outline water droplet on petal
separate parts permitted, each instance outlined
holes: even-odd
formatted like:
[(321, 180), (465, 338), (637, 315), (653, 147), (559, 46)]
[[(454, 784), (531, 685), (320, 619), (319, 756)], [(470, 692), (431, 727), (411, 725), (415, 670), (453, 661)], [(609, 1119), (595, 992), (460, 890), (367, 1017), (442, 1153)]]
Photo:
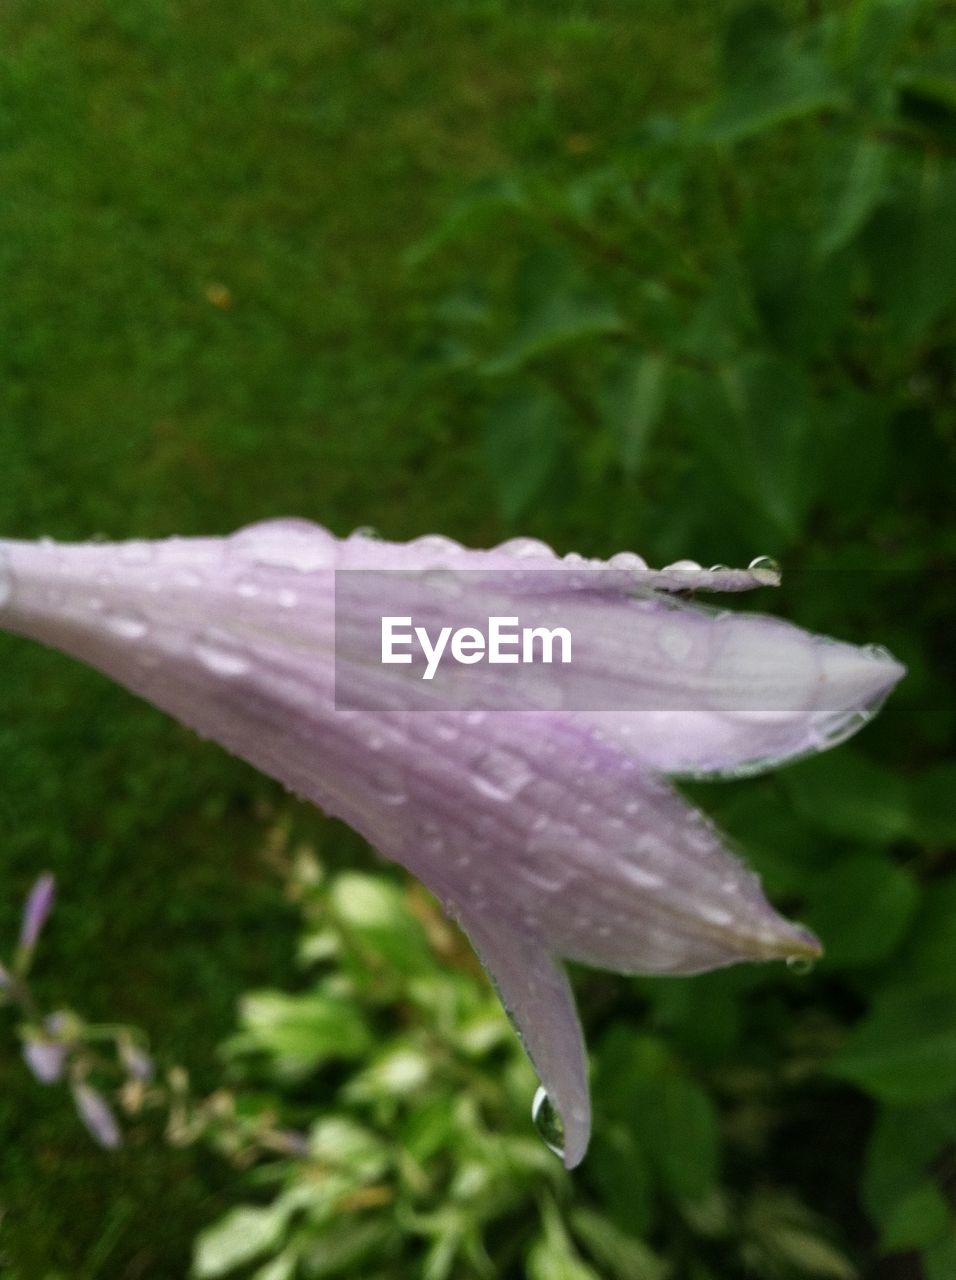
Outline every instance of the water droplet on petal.
[(210, 671), (216, 675), (229, 678), (244, 674), (248, 669), (248, 659), (241, 653), (235, 649), (229, 639), (214, 632), (207, 632), (197, 640), (194, 651), (199, 661)]
[(771, 585), (775, 585), (779, 582), (781, 575), (781, 569), (779, 563), (771, 557), (765, 555), (757, 557), (750, 562), (748, 569), (757, 581)]
[(328, 531), (305, 520), (272, 520), (250, 526), (233, 535), (229, 540), (230, 551), (241, 560), (258, 565), (308, 573), (330, 567), (334, 562), (336, 554), (336, 541)]
[(552, 560), (557, 558), (553, 549), (542, 541), (528, 537), (521, 537), (508, 540), (498, 545), (494, 550), (517, 559), (542, 558)]
[(452, 554), (457, 555), (465, 549), (462, 544), (444, 535), (432, 534), (419, 537), (407, 544), (417, 550), (443, 554)]
[(133, 612), (116, 612), (109, 615), (107, 622), (109, 629), (116, 635), (123, 639), (130, 640), (140, 639), (147, 634), (148, 626), (144, 618)]
[(492, 748), (484, 753), (473, 762), (472, 782), (476, 790), (493, 800), (512, 801), (534, 776), (533, 771), (524, 760), (508, 751)]
[(554, 1154), (563, 1159), (565, 1138), (563, 1124), (560, 1116), (543, 1086), (539, 1086), (534, 1097), (531, 1110), (532, 1121), (543, 1142)]
[(608, 566), (615, 569), (628, 570), (647, 570), (646, 561), (634, 552), (622, 551), (611, 556), (608, 562)]
[(712, 573), (727, 572), (728, 570), (728, 566), (722, 563), (718, 563), (710, 566), (708, 571)]
[(701, 571), (701, 565), (693, 560), (687, 559), (681, 559), (665, 566), (663, 571), (669, 571), (673, 570), (682, 571)]

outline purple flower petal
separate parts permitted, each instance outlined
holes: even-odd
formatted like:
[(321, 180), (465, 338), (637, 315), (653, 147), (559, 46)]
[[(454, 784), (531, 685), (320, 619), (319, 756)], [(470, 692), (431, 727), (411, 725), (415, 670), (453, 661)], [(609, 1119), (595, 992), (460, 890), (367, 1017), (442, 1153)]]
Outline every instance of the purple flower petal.
[(29, 952), (33, 950), (43, 927), (53, 907), (55, 896), (55, 880), (52, 874), (45, 873), (36, 880), (29, 894), (24, 907), (19, 944), (22, 951)]
[(42, 1083), (47, 1084), (56, 1082), (62, 1078), (67, 1051), (66, 1046), (56, 1042), (29, 1037), (24, 1043), (22, 1051), (27, 1065), (36, 1079)]
[(107, 1149), (115, 1149), (122, 1145), (122, 1136), (112, 1110), (100, 1092), (87, 1084), (80, 1082), (71, 1086), (77, 1114), (93, 1139), (101, 1146)]
[(118, 1049), (121, 1062), (127, 1074), (131, 1079), (146, 1082), (150, 1081), (154, 1074), (154, 1064), (152, 1058), (143, 1050), (130, 1040), (123, 1039), (119, 1043)]
[[(689, 583), (711, 590), (741, 590), (774, 580), (769, 568), (706, 571), (679, 565), (655, 572), (628, 553), (605, 563), (566, 558), (527, 538), (481, 553), (434, 536), (399, 546), (356, 534), (342, 542), (308, 522), (283, 520), (250, 527), (229, 538), (70, 546), (0, 543), (6, 564), (0, 623), (87, 661), (356, 828), (379, 850), (420, 876), (463, 923), (508, 1006), (565, 1127), (565, 1161), (576, 1164), (587, 1146), (588, 1107), (581, 1031), (560, 962), (563, 957), (627, 972), (691, 973), (743, 960), (816, 955), (820, 944), (769, 906), (756, 879), (726, 848), (711, 825), (657, 776), (662, 773), (737, 773), (829, 746), (862, 724), (903, 672), (886, 653), (825, 640), (772, 618), (709, 611), (672, 596)], [(377, 661), (335, 657), (334, 641), (373, 634), (383, 614), (404, 613), (410, 588), (432, 612), (549, 610), (574, 630), (575, 655), (556, 689), (535, 689), (504, 705), (501, 670), (471, 666), (470, 710), (438, 701), (423, 715), (420, 685)], [(359, 590), (336, 604), (335, 585), (355, 579)]]

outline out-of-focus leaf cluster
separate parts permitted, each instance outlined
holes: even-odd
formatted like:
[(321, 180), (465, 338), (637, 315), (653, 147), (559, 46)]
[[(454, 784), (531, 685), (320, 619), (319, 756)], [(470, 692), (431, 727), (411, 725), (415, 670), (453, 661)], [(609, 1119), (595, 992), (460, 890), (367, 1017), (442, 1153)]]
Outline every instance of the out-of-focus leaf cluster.
[[(856, 1275), (824, 1224), (793, 1196), (769, 1189), (736, 1194), (721, 1182), (725, 1120), (704, 1083), (707, 1069), (660, 1033), (613, 1027), (599, 1046), (595, 1068), (599, 1124), (588, 1173), (578, 1188), (533, 1131), (530, 1114), (535, 1078), (492, 990), (478, 974), (469, 946), (420, 887), (402, 888), (393, 876), (323, 872), (307, 853), (295, 861), (291, 884), (307, 920), (299, 953), (307, 985), (296, 994), (275, 990), (252, 991), (243, 1000), (238, 1031), (224, 1046), (227, 1081), (215, 1110), (232, 1114), (234, 1124), (209, 1126), (210, 1100), (179, 1116), (180, 1141), (206, 1135), (219, 1150), (246, 1165), (254, 1201), (233, 1209), (199, 1237), (193, 1262), (197, 1278), (223, 1276), (254, 1265), (256, 1280), (304, 1276), (420, 1274), (428, 1279), (525, 1273), (534, 1280), (676, 1280), (678, 1257), (694, 1258), (697, 1277), (720, 1276), (726, 1264), (758, 1268), (769, 1280)], [(280, 1159), (260, 1160), (269, 1148), (242, 1138), (264, 1130), (304, 1134)]]

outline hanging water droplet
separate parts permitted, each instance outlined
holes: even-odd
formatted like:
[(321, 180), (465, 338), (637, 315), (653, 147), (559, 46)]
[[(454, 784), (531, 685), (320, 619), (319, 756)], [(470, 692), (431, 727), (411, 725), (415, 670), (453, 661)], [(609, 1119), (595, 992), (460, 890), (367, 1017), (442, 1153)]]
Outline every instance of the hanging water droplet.
[(532, 1121), (541, 1139), (550, 1150), (560, 1158), (564, 1159), (564, 1145), (565, 1139), (563, 1123), (544, 1086), (539, 1086), (534, 1096), (531, 1112)]
[(113, 633), (123, 639), (132, 640), (142, 638), (147, 632), (148, 626), (144, 618), (133, 612), (117, 612), (110, 615), (107, 620), (107, 625)]
[(791, 955), (786, 958), (786, 966), (793, 973), (798, 976), (807, 976), (812, 972), (815, 966), (815, 961), (812, 957), (804, 955)]
[(781, 569), (779, 563), (770, 556), (763, 555), (757, 557), (750, 562), (748, 569), (757, 581), (769, 585), (775, 585), (779, 583), (781, 575)]
[(0, 552), (0, 607), (8, 602), (13, 593), (13, 580), (11, 571), (9, 565), (9, 559), (5, 552)]
[(213, 632), (208, 632), (199, 638), (195, 644), (194, 651), (199, 661), (211, 672), (221, 677), (234, 677), (244, 674), (248, 669), (249, 664), (247, 658), (233, 647), (228, 638), (224, 638)]

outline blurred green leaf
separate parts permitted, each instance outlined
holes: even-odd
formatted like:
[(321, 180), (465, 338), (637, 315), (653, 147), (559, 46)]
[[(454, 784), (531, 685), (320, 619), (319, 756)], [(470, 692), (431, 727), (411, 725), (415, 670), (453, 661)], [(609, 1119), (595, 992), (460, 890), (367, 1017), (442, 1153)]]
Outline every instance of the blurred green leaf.
[(335, 877), (330, 888), (329, 901), (332, 912), (361, 951), (366, 962), (370, 958), (393, 973), (411, 973), (421, 968), (428, 949), (427, 941), (421, 925), (410, 912), (403, 892), (397, 885), (383, 878), (354, 872), (344, 872)]
[(815, 419), (807, 378), (796, 364), (771, 356), (754, 356), (725, 371), (725, 384), (735, 416), (735, 432), (714, 451), (727, 474), (736, 473), (736, 484), (745, 486), (782, 533), (792, 537), (799, 531), (813, 501), (820, 478), (814, 464), (813, 431)]
[(846, 968), (877, 963), (893, 954), (912, 920), (919, 900), (919, 890), (911, 876), (884, 855), (860, 853), (844, 856), (833, 866), (815, 877), (811, 887), (809, 905), (805, 914), (807, 922), (824, 943), (826, 964), (835, 968)]
[(362, 1222), (351, 1217), (345, 1221), (327, 1224), (302, 1252), (302, 1268), (308, 1280), (320, 1280), (325, 1277), (350, 1273), (365, 1276), (369, 1275), (366, 1265), (377, 1260), (377, 1255), (384, 1252), (387, 1257), (389, 1244), (395, 1240), (395, 1225), (387, 1220), (378, 1219)]
[(836, 32), (836, 44), (841, 61), (857, 86), (869, 86), (874, 83), (887, 85), (889, 70), (914, 22), (926, 5), (924, 0), (853, 0), (843, 13)]
[(617, 1229), (601, 1214), (582, 1206), (571, 1209), (570, 1220), (572, 1229), (588, 1250), (609, 1274), (624, 1280), (664, 1280), (670, 1273), (670, 1267), (643, 1242)]
[(284, 1239), (293, 1205), (280, 1198), (271, 1205), (264, 1207), (241, 1207), (230, 1212), (213, 1226), (202, 1232), (197, 1238), (193, 1262), (194, 1274), (202, 1280), (223, 1275), (277, 1247)]
[(511, 176), (485, 178), (478, 181), (469, 192), (454, 203), (446, 215), (431, 232), (404, 252), (405, 265), (412, 268), (420, 267), (442, 249), (477, 234), (496, 223), (503, 215), (524, 212), (528, 206), (521, 182)]
[(898, 1205), (922, 1185), (942, 1150), (956, 1138), (956, 1104), (934, 1104), (879, 1107), (866, 1150), (861, 1187), (863, 1202), (872, 1219), (879, 1224), (887, 1223)]
[(600, 1280), (599, 1274), (583, 1261), (577, 1253), (558, 1215), (556, 1207), (547, 1201), (544, 1212), (544, 1234), (534, 1242), (528, 1254), (527, 1265), (528, 1280)]
[(710, 141), (733, 142), (776, 128), (784, 123), (825, 109), (832, 110), (845, 106), (845, 94), (827, 66), (819, 41), (788, 28), (778, 12), (767, 4), (756, 4), (737, 13), (726, 30), (724, 50), (724, 89), (705, 127), (704, 136)]
[(252, 1280), (293, 1280), (299, 1264), (299, 1252), (295, 1249), (287, 1250), (273, 1258), (254, 1273)]
[(837, 836), (880, 843), (892, 843), (906, 834), (910, 823), (908, 798), (903, 780), (897, 775), (849, 749), (843, 749), (837, 753), (814, 756), (791, 767), (782, 776), (782, 782), (798, 812), (812, 825)]
[(926, 770), (910, 779), (909, 784), (911, 815), (910, 822), (914, 838), (932, 847), (944, 846), (956, 842), (956, 761), (945, 761)]
[(805, 1275), (825, 1278), (829, 1280), (856, 1280), (858, 1273), (843, 1253), (830, 1243), (818, 1236), (791, 1226), (780, 1226), (772, 1239), (775, 1252)]
[(932, 1243), (956, 1228), (956, 1224), (949, 1206), (937, 1186), (932, 1182), (924, 1181), (901, 1200), (897, 1204), (883, 1226), (880, 1245), (883, 1251), (887, 1253), (918, 1248)]
[(671, 1195), (678, 1200), (696, 1201), (703, 1198), (716, 1182), (719, 1162), (719, 1143), (716, 1111), (708, 1094), (681, 1072), (667, 1073), (661, 1082), (658, 1104), (652, 1113), (657, 1117), (652, 1129), (651, 1142), (665, 1184)]
[[(636, 1140), (665, 1190), (677, 1200), (693, 1201), (702, 1199), (716, 1182), (719, 1160), (719, 1142), (716, 1112), (708, 1094), (693, 1081), (662, 1040), (650, 1036), (629, 1034), (623, 1027), (609, 1034), (600, 1046), (595, 1075), (595, 1092), (604, 1115), (631, 1127)], [(627, 1151), (636, 1169), (641, 1163), (639, 1153), (618, 1134), (619, 1151)], [(630, 1177), (622, 1166), (620, 1172), (628, 1186)], [(607, 1156), (609, 1168), (616, 1163)], [(616, 1131), (609, 1126), (609, 1138)]]
[(496, 355), (485, 362), (483, 372), (491, 378), (513, 373), (533, 361), (597, 336), (622, 332), (624, 323), (613, 304), (584, 286), (563, 257), (546, 251), (529, 256), (519, 274), (517, 323), (509, 339)]
[(909, 63), (897, 71), (895, 79), (898, 86), (910, 93), (932, 101), (949, 111), (956, 112), (956, 49), (951, 48), (937, 51), (917, 61)]
[(604, 421), (616, 440), (622, 467), (630, 475), (636, 475), (643, 464), (650, 441), (666, 405), (669, 359), (664, 353), (644, 352), (617, 368), (605, 388), (602, 403)]
[(494, 480), (497, 499), (504, 515), (509, 520), (515, 520), (535, 502), (554, 473), (561, 453), (564, 424), (564, 408), (549, 392), (529, 389), (506, 394), (491, 401), (483, 413), (482, 444), (487, 468)]
[(874, 296), (883, 313), (888, 339), (901, 345), (919, 343), (945, 312), (952, 310), (956, 299), (956, 239), (951, 232), (956, 220), (956, 162), (926, 159), (921, 172), (910, 176), (907, 186), (898, 193), (895, 200), (876, 211), (861, 242), (865, 250)]
[(817, 239), (816, 250), (819, 257), (827, 259), (845, 247), (857, 234), (885, 195), (888, 164), (888, 145), (880, 140), (865, 138), (854, 141), (848, 165), (842, 150), (836, 155), (842, 169), (842, 180), (835, 200), (830, 208), (824, 210), (826, 219)]
[(843, 1047), (829, 1064), (828, 1069), (832, 1074), (856, 1084), (884, 1101), (901, 1104), (944, 1099), (956, 1090), (956, 974), (919, 987), (905, 986), (884, 991), (877, 998), (871, 1011), (853, 1031)]
[(230, 1043), (233, 1050), (244, 1048), (258, 1049), (272, 1054), (280, 1071), (292, 1074), (306, 1074), (330, 1059), (348, 1059), (361, 1057), (372, 1044), (371, 1035), (360, 1007), (354, 1002), (316, 990), (305, 995), (291, 996), (278, 991), (262, 990), (245, 994), (241, 1004), (241, 1031)]
[(951, 1225), (950, 1230), (946, 1237), (928, 1246), (922, 1256), (925, 1269), (925, 1280), (951, 1280), (956, 1273), (956, 1225)]

